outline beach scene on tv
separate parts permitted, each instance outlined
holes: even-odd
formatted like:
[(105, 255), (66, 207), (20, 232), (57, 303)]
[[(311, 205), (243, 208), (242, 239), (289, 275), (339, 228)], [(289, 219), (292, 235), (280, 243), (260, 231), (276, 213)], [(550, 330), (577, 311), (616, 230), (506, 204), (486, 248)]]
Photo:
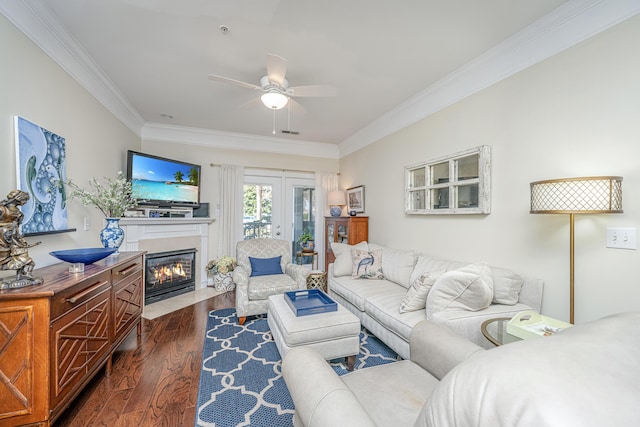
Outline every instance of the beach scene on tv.
[(134, 156), (131, 173), (132, 191), (134, 198), (155, 201), (155, 200), (198, 204), (199, 167), (143, 156)]

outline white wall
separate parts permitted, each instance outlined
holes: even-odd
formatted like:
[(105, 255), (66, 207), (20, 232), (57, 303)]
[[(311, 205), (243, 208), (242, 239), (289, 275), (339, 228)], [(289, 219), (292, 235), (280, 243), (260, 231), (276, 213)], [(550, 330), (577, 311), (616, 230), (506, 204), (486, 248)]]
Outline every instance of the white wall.
[[(510, 267), (517, 271), (542, 278), (546, 282), (542, 312), (568, 321), (569, 265), (569, 215), (529, 215), (529, 183), (536, 180), (577, 176), (623, 175), (624, 214), (576, 215), (576, 324), (616, 312), (640, 309), (640, 252), (605, 248), (606, 226), (636, 227), (640, 226), (640, 80), (640, 17), (635, 17), (607, 31), (344, 158), (340, 160), (341, 187), (365, 184), (366, 214), (370, 216), (370, 241), (398, 248), (413, 248), (427, 254), (468, 261), (486, 260), (492, 265)], [(492, 214), (484, 216), (410, 216), (404, 214), (404, 166), (485, 144), (492, 146)]]
[[(86, 185), (90, 177), (116, 176), (118, 171), (126, 169), (126, 149), (140, 149), (141, 143), (140, 138), (130, 131), (63, 70), (1, 15), (0, 17), (0, 55), (3, 59), (0, 68), (0, 137), (0, 199), (4, 199), (9, 191), (17, 188), (16, 173), (16, 155), (14, 137), (13, 116), (18, 115), (66, 138), (67, 168), (67, 177), (82, 185)], [(43, 241), (40, 245), (31, 249), (29, 253), (39, 268), (59, 261), (47, 254), (51, 251), (79, 247), (101, 247), (98, 234), (103, 227), (103, 216), (96, 208), (83, 206), (75, 200), (70, 203), (68, 210), (68, 224), (70, 228), (77, 228), (76, 232), (26, 238), (30, 242)], [(90, 230), (83, 231), (83, 217), (89, 217)]]

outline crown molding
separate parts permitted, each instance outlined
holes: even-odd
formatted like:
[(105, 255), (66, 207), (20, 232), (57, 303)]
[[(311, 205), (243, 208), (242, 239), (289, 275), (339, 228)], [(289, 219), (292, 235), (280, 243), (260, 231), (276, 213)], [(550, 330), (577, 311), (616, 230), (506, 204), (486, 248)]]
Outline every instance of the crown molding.
[(144, 120), (138, 112), (85, 51), (62, 26), (58, 24), (59, 20), (43, 2), (31, 2), (27, 0), (13, 0), (9, 1), (0, 1), (0, 12), (63, 69), (111, 112), (118, 119), (139, 137)]
[(142, 128), (141, 136), (143, 141), (156, 141), (212, 147), (226, 149), (294, 155), (334, 159), (338, 159), (339, 153), (338, 146), (335, 144), (267, 137), (189, 127), (177, 126), (154, 123), (146, 123)]
[(374, 121), (343, 141), (339, 145), (340, 157), (344, 157), (455, 103), (554, 55), (607, 29), (639, 13), (640, 9), (640, 2), (632, 0), (571, 0), (486, 52)]

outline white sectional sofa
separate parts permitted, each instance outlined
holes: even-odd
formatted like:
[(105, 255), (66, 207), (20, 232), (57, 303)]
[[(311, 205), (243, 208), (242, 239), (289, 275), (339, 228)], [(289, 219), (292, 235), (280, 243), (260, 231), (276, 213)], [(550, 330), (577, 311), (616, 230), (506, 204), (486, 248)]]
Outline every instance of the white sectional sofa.
[(564, 426), (599, 427), (603, 426), (632, 427), (640, 426), (640, 389), (638, 382), (640, 367), (637, 356), (640, 351), (640, 336), (637, 331), (640, 312), (622, 313), (568, 328), (553, 336), (515, 342), (486, 351), (447, 329), (428, 321), (422, 321), (414, 328), (411, 338), (411, 359), (360, 369), (339, 377), (319, 353), (310, 348), (297, 347), (283, 357), (282, 372), (295, 406), (294, 426), (332, 427), (337, 426), (443, 427), (470, 426), (479, 427), (520, 426), (551, 427)]
[[(484, 348), (494, 347), (481, 333), (481, 324), (486, 320), (499, 317), (511, 317), (524, 310), (540, 311), (544, 283), (539, 279), (521, 276), (507, 269), (487, 266), (482, 263), (471, 263), (418, 255), (413, 251), (400, 250), (383, 247), (372, 243), (362, 242), (353, 246), (337, 243), (331, 245), (337, 260), (329, 266), (328, 277), (329, 295), (357, 316), (365, 327), (405, 359), (410, 359), (409, 336), (415, 325), (426, 319), (446, 327)], [(401, 302), (406, 302), (407, 294), (415, 296), (416, 290), (421, 288), (422, 304), (419, 297), (414, 299), (413, 311), (400, 312)], [(353, 270), (363, 276), (385, 276), (381, 279), (353, 277)], [(378, 270), (363, 274), (365, 267), (373, 267)], [(429, 289), (424, 302), (425, 288)]]

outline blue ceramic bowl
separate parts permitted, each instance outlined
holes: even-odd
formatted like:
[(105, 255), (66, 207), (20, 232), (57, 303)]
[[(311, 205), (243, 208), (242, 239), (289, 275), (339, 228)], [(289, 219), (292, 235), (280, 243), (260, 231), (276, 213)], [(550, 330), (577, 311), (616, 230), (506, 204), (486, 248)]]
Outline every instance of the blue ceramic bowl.
[(50, 255), (63, 261), (71, 263), (78, 263), (91, 264), (104, 258), (105, 258), (115, 252), (118, 248), (83, 248), (81, 249), (76, 249), (56, 251), (50, 252)]

